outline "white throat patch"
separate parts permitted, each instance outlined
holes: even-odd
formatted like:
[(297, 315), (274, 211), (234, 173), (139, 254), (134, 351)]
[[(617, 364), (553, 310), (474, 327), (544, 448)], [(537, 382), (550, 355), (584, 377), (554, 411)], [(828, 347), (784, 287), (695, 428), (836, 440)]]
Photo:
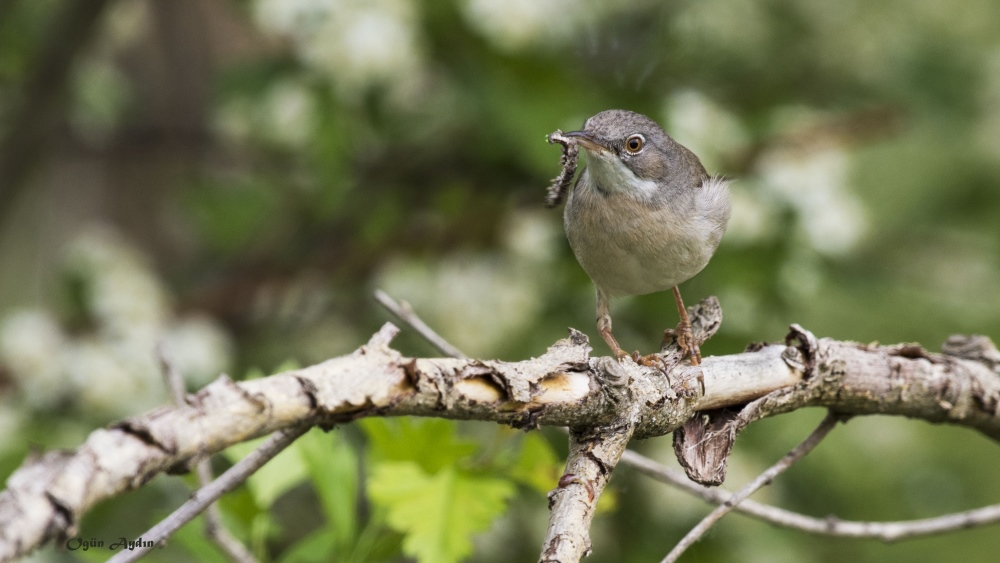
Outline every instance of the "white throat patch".
[(652, 197), (657, 192), (657, 185), (653, 180), (639, 179), (615, 154), (608, 152), (593, 152), (588, 150), (587, 153), (592, 181), (603, 189), (610, 192), (629, 193), (644, 199)]

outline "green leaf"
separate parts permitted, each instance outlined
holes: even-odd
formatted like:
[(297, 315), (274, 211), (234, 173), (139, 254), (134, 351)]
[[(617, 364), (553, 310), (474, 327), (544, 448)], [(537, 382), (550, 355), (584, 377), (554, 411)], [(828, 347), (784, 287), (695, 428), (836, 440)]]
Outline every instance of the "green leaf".
[[(181, 527), (171, 538), (171, 543), (180, 544), (192, 556), (192, 560), (202, 561), (212, 563), (225, 563), (229, 560), (212, 541), (204, 534), (204, 517), (200, 516)], [(168, 544), (167, 550), (171, 549)]]
[(334, 560), (334, 555), (337, 551), (338, 538), (335, 530), (328, 528), (322, 528), (307, 536), (285, 552), (284, 556), (280, 559), (280, 563), (305, 563), (322, 562)]
[(448, 466), (432, 476), (414, 462), (385, 462), (376, 465), (368, 484), (368, 492), (373, 503), (386, 509), (388, 526), (405, 534), (403, 545), (404, 554), (415, 557), (422, 562), (446, 563), (458, 560), (472, 552), (471, 534), (486, 529), (494, 519), (505, 511), (506, 501), (514, 492), (514, 485), (507, 480), (475, 476)]
[[(247, 479), (247, 485), (253, 496), (258, 507), (265, 509), (269, 508), (276, 499), (295, 486), (304, 481), (307, 475), (306, 465), (295, 447), (291, 447), (280, 453)], [(231, 461), (235, 463), (257, 448), (267, 438), (262, 438), (234, 445), (224, 451), (224, 455)]]
[(318, 429), (314, 429), (296, 442), (295, 447), (305, 464), (312, 482), (328, 520), (328, 525), (335, 538), (335, 545), (340, 553), (344, 555), (354, 542), (357, 530), (358, 484), (358, 458), (352, 446), (336, 433), (325, 433)]
[[(540, 432), (533, 432), (526, 435), (521, 445), (520, 457), (509, 473), (513, 479), (545, 495), (556, 486), (564, 468), (564, 463), (560, 460), (545, 437)], [(614, 489), (606, 487), (599, 498), (594, 514), (613, 513), (619, 504), (618, 494)]]
[(288, 358), (283, 361), (276, 367), (272, 370), (272, 374), (276, 374), (288, 371), (297, 370), (301, 368), (301, 362), (292, 358)]
[(390, 420), (382, 418), (368, 418), (358, 422), (368, 437), (371, 457), (377, 461), (415, 461), (428, 473), (435, 473), (445, 466), (453, 465), (458, 460), (467, 458), (477, 451), (477, 443), (458, 437), (457, 426), (453, 421), (438, 419), (401, 418)]
[(271, 220), (278, 221), (286, 214), (282, 190), (276, 188), (280, 179), (257, 176), (251, 176), (232, 180), (206, 181), (187, 191), (185, 195), (189, 217), (201, 239), (215, 250), (223, 252), (235, 252), (257, 242), (266, 230), (262, 228)]
[(604, 489), (604, 490), (598, 500), (595, 510), (595, 515), (614, 513), (620, 504), (618, 491), (609, 486)]
[(513, 479), (543, 494), (547, 493), (556, 486), (562, 470), (562, 465), (551, 446), (542, 434), (538, 432), (533, 432), (526, 435), (522, 441), (520, 456), (517, 463), (511, 470), (510, 474)]
[(255, 379), (259, 379), (268, 376), (261, 368), (257, 367), (251, 367), (244, 375), (243, 380), (246, 381)]
[(269, 540), (280, 537), (281, 531), (280, 527), (274, 517), (268, 512), (261, 512), (253, 518), (250, 526), (249, 541), (249, 547), (254, 554), (263, 554), (267, 552), (267, 545)]

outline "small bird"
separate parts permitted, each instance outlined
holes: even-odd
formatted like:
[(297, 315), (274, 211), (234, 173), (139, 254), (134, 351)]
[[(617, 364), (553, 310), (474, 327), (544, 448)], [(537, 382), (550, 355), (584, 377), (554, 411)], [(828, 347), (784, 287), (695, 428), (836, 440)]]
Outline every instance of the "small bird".
[[(680, 316), (676, 330), (666, 329), (663, 343), (673, 336), (693, 365), (700, 365), (701, 356), (677, 285), (701, 272), (715, 252), (726, 229), (731, 210), (728, 183), (723, 178), (709, 176), (697, 157), (673, 139), (654, 121), (642, 114), (624, 110), (606, 110), (587, 119), (582, 130), (565, 133), (564, 137), (585, 150), (588, 165), (579, 176), (569, 195), (564, 212), (564, 225), (569, 243), (578, 261), (597, 288), (597, 326), (601, 335), (618, 359), (628, 356), (612, 334), (610, 299), (617, 296), (648, 294), (672, 289)], [(652, 355), (640, 358), (636, 352), (635, 359), (644, 363), (655, 361)]]

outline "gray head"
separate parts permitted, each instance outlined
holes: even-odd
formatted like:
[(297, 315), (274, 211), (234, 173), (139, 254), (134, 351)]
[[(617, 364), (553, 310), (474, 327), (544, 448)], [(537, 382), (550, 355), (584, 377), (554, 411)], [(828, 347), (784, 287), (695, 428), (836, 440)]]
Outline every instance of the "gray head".
[(601, 190), (607, 192), (634, 191), (649, 198), (656, 194), (663, 196), (676, 195), (677, 191), (699, 187), (709, 177), (696, 156), (674, 140), (655, 122), (644, 115), (626, 110), (606, 110), (586, 120), (583, 130), (566, 133), (567, 137), (575, 138), (577, 142), (587, 153), (590, 176)]

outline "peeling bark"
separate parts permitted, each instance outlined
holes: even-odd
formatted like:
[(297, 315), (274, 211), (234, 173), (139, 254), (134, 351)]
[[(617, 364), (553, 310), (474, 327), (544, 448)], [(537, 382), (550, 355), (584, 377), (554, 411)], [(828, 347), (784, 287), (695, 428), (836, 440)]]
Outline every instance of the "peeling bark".
[[(236, 443), (306, 423), (329, 426), (368, 416), (421, 416), (490, 421), (526, 428), (548, 425), (570, 427), (580, 445), (603, 431), (606, 437), (571, 457), (567, 480), (554, 494), (554, 507), (565, 497), (595, 503), (618, 459), (616, 451), (632, 437), (646, 438), (671, 433), (700, 411), (728, 408), (737, 414), (725, 429), (734, 436), (751, 421), (808, 406), (823, 406), (844, 414), (891, 414), (971, 427), (997, 440), (1000, 436), (1000, 356), (987, 338), (952, 337), (943, 354), (930, 353), (916, 345), (875, 346), (817, 338), (794, 325), (788, 343), (762, 346), (741, 354), (706, 358), (698, 369), (677, 360), (675, 348), (663, 351), (668, 373), (609, 358), (591, 358), (587, 338), (575, 330), (540, 357), (519, 362), (407, 358), (388, 346), (396, 328), (388, 325), (354, 353), (312, 366), (254, 380), (235, 382), (224, 375), (188, 399), (188, 406), (165, 407), (98, 429), (76, 450), (32, 454), (9, 478), (0, 496), (0, 561), (22, 556), (49, 540), (74, 536), (80, 517), (101, 501), (139, 487), (161, 472), (186, 470), (194, 462)], [(573, 542), (572, 553), (586, 552), (587, 507), (572, 534), (550, 527), (549, 547), (563, 554), (558, 544)], [(706, 339), (721, 318), (708, 302), (693, 308), (697, 338)]]

